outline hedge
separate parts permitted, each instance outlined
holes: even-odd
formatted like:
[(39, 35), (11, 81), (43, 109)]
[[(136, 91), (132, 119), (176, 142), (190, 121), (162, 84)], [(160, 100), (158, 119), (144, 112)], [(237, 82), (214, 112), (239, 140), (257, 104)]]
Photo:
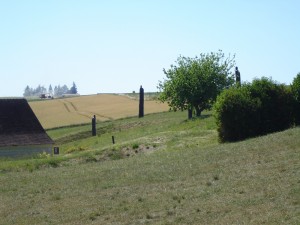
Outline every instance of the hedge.
[(243, 84), (240, 88), (234, 87), (224, 91), (219, 95), (214, 106), (214, 114), (217, 122), (219, 138), (221, 142), (245, 140), (244, 139), (283, 130), (293, 126), (294, 122), (294, 98), (291, 89), (285, 85), (279, 84), (267, 78), (263, 78), (261, 79), (256, 79), (250, 84)]

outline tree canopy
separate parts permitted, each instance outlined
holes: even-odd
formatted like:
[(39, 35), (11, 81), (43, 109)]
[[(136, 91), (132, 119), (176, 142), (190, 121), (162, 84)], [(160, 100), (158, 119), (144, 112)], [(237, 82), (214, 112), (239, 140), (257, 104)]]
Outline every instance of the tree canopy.
[(179, 56), (175, 65), (171, 65), (169, 69), (163, 69), (164, 74), (166, 75), (166, 79), (163, 81), (159, 81), (158, 87), (161, 92), (159, 99), (163, 102), (167, 102), (172, 110), (185, 110), (195, 108), (197, 116), (200, 116), (202, 111), (211, 107), (217, 96), (222, 90), (234, 84), (234, 74), (229, 71), (235, 66), (235, 56), (230, 56), (225, 57), (225, 54), (220, 50), (217, 52), (213, 52), (205, 54), (203, 53), (194, 58)]

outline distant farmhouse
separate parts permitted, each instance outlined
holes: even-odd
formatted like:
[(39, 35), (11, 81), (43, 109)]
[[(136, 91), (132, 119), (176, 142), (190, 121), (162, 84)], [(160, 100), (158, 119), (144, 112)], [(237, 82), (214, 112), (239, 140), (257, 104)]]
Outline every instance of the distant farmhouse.
[(0, 157), (15, 157), (35, 154), (45, 152), (50, 153), (52, 152), (53, 140), (48, 136), (35, 115), (28, 103), (26, 99), (0, 99)]

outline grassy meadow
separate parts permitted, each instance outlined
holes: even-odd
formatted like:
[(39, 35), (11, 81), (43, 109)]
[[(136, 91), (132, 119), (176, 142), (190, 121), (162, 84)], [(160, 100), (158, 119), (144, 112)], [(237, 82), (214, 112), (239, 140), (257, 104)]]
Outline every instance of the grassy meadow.
[[(0, 159), (0, 224), (155, 224), (300, 224), (300, 127), (240, 142), (227, 144), (219, 144), (214, 117), (211, 112), (204, 112), (200, 119), (187, 120), (187, 112), (163, 112), (150, 114), (142, 118), (133, 117), (121, 119), (97, 121), (97, 136), (91, 137), (91, 125), (79, 125), (47, 130), (48, 134), (54, 139), (61, 152), (60, 156), (41, 155), (35, 158), (13, 159)], [(82, 113), (84, 105), (73, 99), (72, 102)], [(114, 135), (116, 143), (112, 145), (112, 137)]]
[[(45, 129), (66, 126), (77, 124), (91, 123), (91, 119), (95, 114), (98, 121), (103, 121), (116, 119), (138, 115), (139, 103), (136, 93), (134, 96), (128, 95), (102, 94), (95, 95), (83, 96), (40, 101), (33, 101), (29, 102), (31, 107)], [(145, 114), (168, 111), (168, 106), (150, 98), (145, 98)]]

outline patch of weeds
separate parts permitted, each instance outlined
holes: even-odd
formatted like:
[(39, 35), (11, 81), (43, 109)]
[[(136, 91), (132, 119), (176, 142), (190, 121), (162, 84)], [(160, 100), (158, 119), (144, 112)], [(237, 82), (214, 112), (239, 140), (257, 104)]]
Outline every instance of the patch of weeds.
[(25, 168), (26, 166), (26, 168), (29, 172), (33, 172), (35, 170), (39, 168), (38, 164), (30, 163), (26, 163)]
[(208, 186), (212, 186), (212, 182), (209, 181), (205, 184)]
[(48, 162), (48, 163), (50, 166), (55, 168), (59, 166), (58, 161), (54, 160), (55, 159), (50, 159)]
[(168, 216), (171, 216), (175, 214), (176, 213), (172, 210), (168, 210), (167, 213)]
[(86, 162), (97, 162), (97, 158), (96, 160), (95, 156), (91, 155), (86, 158)]
[(184, 221), (184, 217), (178, 217), (174, 220), (179, 223), (180, 223)]
[(60, 194), (56, 194), (52, 196), (52, 200), (59, 201), (57, 200), (61, 200), (61, 195)]
[(179, 196), (175, 195), (177, 196), (173, 196), (173, 200), (178, 202), (180, 205), (182, 199), (183, 200), (186, 198), (183, 196)]
[(45, 152), (41, 153), (40, 152), (37, 156), (37, 158), (43, 159), (48, 158), (52, 157), (51, 156), (49, 153)]
[(118, 160), (123, 158), (123, 156), (121, 152), (119, 151), (114, 151), (108, 154), (108, 155), (110, 159), (114, 160)]
[(89, 219), (93, 221), (97, 219), (97, 217), (101, 216), (101, 214), (97, 212), (94, 212), (89, 215)]
[(143, 202), (144, 201), (142, 197), (139, 197), (138, 200), (138, 202)]
[(139, 144), (135, 143), (132, 145), (133, 150), (134, 149), (138, 149), (139, 148)]
[(214, 175), (213, 179), (216, 181), (219, 180), (219, 176), (218, 175)]
[(69, 149), (65, 152), (68, 154), (76, 151), (76, 148), (75, 149), (74, 147)]
[(76, 147), (73, 147), (67, 150), (66, 153), (70, 153), (78, 151), (83, 151), (87, 150), (87, 148), (80, 146)]
[(147, 214), (146, 217), (146, 219), (153, 219), (153, 216), (149, 214)]

